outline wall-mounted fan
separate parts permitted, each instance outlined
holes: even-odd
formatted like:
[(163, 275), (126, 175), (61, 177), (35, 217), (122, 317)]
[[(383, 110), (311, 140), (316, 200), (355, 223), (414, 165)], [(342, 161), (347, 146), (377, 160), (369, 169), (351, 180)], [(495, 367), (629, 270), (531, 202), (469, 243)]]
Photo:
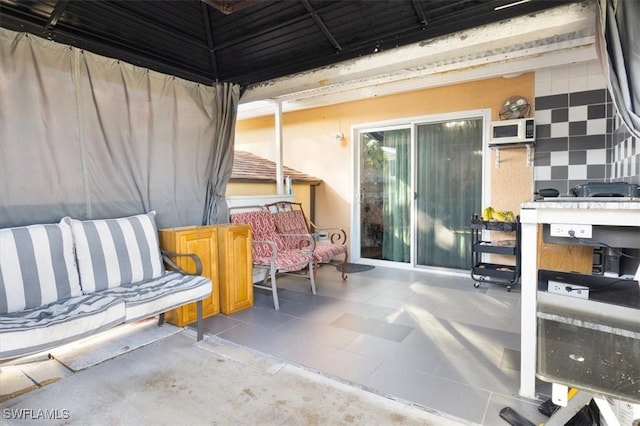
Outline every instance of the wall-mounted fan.
[(513, 119), (524, 118), (528, 117), (531, 109), (530, 105), (526, 98), (519, 96), (511, 96), (504, 101), (501, 106), (499, 114), (501, 120), (506, 120)]

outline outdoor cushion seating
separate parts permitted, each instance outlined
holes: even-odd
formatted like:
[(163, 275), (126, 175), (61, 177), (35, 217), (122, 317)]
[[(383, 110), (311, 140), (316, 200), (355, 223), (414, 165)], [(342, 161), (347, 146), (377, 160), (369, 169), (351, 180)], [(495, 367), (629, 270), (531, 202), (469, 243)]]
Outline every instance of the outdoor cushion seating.
[[(264, 208), (271, 212), (278, 232), (282, 234), (310, 234), (317, 237), (321, 231), (327, 233), (327, 240), (317, 240), (313, 251), (315, 266), (314, 270), (317, 274), (317, 267), (322, 263), (328, 263), (337, 256), (345, 255), (341, 267), (342, 279), (346, 279), (346, 267), (348, 259), (348, 247), (346, 244), (346, 233), (343, 229), (337, 228), (320, 228), (307, 219), (302, 208), (302, 204), (288, 201), (281, 201), (265, 205)], [(299, 248), (307, 247), (309, 243), (307, 239), (298, 237), (294, 239), (290, 238), (285, 241), (292, 247)]]
[[(209, 278), (164, 269), (153, 212), (125, 218), (81, 221), (65, 217), (58, 223), (0, 229), (0, 359), (14, 358), (46, 350), (108, 329), (123, 323), (158, 315), (160, 324), (164, 321), (163, 313), (176, 307), (193, 302), (198, 304), (198, 340), (202, 340), (202, 299), (210, 295), (212, 286)], [(197, 265), (200, 260), (191, 255)]]
[[(310, 234), (302, 234), (286, 235), (278, 233), (271, 212), (264, 210), (238, 212), (230, 214), (231, 222), (235, 224), (247, 224), (251, 226), (252, 232), (252, 249), (253, 263), (255, 267), (268, 269), (269, 273), (260, 284), (254, 284), (255, 287), (270, 290), (273, 296), (274, 307), (278, 311), (279, 305), (276, 277), (280, 274), (308, 269), (308, 274), (295, 274), (310, 279), (312, 294), (316, 294), (316, 290), (313, 270), (314, 266), (313, 249), (315, 243)], [(291, 239), (296, 240), (300, 238), (306, 239), (308, 247), (295, 247), (290, 243)], [(271, 279), (271, 286), (266, 285), (267, 279)]]

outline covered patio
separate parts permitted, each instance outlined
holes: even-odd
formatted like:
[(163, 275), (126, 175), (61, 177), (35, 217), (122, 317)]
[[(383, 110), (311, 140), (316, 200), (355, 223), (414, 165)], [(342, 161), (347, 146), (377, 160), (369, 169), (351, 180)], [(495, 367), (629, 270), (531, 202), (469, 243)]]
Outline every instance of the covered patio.
[[(501, 286), (484, 285), (476, 290), (470, 277), (380, 268), (350, 274), (345, 282), (332, 265), (323, 265), (318, 272), (318, 295), (312, 296), (304, 281), (295, 277), (280, 278), (280, 311), (274, 311), (271, 295), (256, 290), (254, 307), (229, 315), (218, 314), (205, 320), (205, 341), (243, 358), (248, 353), (265, 362), (295, 366), (353, 390), (364, 390), (370, 396), (393, 402), (395, 412), (404, 414), (404, 424), (469, 424), (498, 425), (506, 424), (499, 416), (499, 411), (508, 405), (536, 423), (546, 419), (537, 409), (540, 402), (519, 397), (520, 293), (518, 286), (510, 293)], [(69, 373), (57, 380), (61, 370), (49, 371), (51, 384), (33, 372), (37, 365), (26, 364), (17, 367), (42, 384), (22, 395), (2, 402), (1, 409), (34, 408), (45, 391), (63, 395), (79, 382), (73, 378), (86, 372)], [(194, 339), (181, 339), (172, 335), (87, 369), (105, 369), (111, 362), (115, 367), (121, 358), (142, 369), (157, 352), (175, 351), (175, 345), (198, 346)], [(74, 406), (48, 407), (69, 410), (72, 424), (95, 424), (104, 419), (101, 414), (88, 412), (84, 409), (74, 416)], [(236, 408), (247, 425), (259, 423), (253, 398)], [(228, 392), (214, 377), (206, 390), (208, 396), (194, 395), (189, 396), (210, 400)], [(201, 408), (206, 424), (221, 424), (229, 421), (210, 411), (205, 403)], [(324, 411), (312, 424), (330, 424), (332, 414)], [(189, 388), (194, 376), (177, 377), (181, 387)], [(192, 360), (201, 366), (207, 363), (206, 352)], [(139, 418), (149, 420), (155, 409), (138, 413)], [(424, 413), (437, 413), (433, 423), (425, 422)], [(251, 368), (237, 377), (239, 381), (254, 374)], [(7, 366), (3, 366), (3, 389), (7, 386)], [(86, 401), (77, 400), (77, 410), (91, 405)], [(300, 395), (314, 396), (313, 391), (301, 387)], [(181, 410), (167, 415), (182, 419), (184, 414)], [(102, 406), (108, 407), (111, 403), (106, 392)], [(100, 402), (100, 396), (82, 396)], [(164, 417), (159, 423), (171, 423), (170, 417)], [(549, 389), (540, 388), (540, 395), (548, 394)], [(166, 391), (175, 395), (175, 389), (167, 386)], [(378, 424), (390, 424), (380, 416)], [(94, 381), (104, 380), (103, 376), (95, 376)], [(322, 398), (333, 398), (324, 392)]]

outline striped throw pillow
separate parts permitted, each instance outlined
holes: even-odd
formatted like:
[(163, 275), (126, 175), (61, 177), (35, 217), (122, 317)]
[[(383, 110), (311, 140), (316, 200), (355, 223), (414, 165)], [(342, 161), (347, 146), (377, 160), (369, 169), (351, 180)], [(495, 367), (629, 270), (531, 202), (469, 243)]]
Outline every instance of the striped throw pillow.
[(155, 220), (155, 212), (123, 218), (79, 221), (71, 219), (73, 236), (76, 246), (76, 255), (82, 289), (85, 294), (159, 277), (163, 274), (164, 269), (160, 253), (158, 236)]
[(76, 267), (70, 220), (66, 218), (57, 224), (42, 224), (20, 227), (0, 229), (0, 314), (23, 311), (82, 294)]

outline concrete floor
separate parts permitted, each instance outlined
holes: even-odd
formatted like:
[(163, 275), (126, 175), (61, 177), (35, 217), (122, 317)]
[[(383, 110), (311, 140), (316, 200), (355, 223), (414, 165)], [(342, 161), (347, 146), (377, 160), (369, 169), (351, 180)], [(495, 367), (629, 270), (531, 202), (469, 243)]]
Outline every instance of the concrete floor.
[[(192, 330), (180, 330), (165, 334), (149, 344), (144, 337), (151, 330), (142, 328), (125, 337), (121, 336), (92, 346), (92, 351), (79, 350), (59, 355), (63, 360), (54, 359), (11, 367), (4, 366), (0, 381), (6, 389), (22, 373), (41, 385), (23, 390), (23, 394), (0, 403), (3, 425), (51, 424), (98, 425), (324, 425), (432, 425), (453, 426), (463, 424), (447, 416), (377, 395), (297, 366), (259, 354), (210, 336), (198, 343)], [(108, 358), (118, 353), (124, 342), (129, 350), (113, 358)], [(81, 367), (73, 373), (62, 361)], [(136, 349), (128, 345), (137, 342), (145, 346)], [(106, 359), (97, 359), (95, 352), (102, 354)]]

